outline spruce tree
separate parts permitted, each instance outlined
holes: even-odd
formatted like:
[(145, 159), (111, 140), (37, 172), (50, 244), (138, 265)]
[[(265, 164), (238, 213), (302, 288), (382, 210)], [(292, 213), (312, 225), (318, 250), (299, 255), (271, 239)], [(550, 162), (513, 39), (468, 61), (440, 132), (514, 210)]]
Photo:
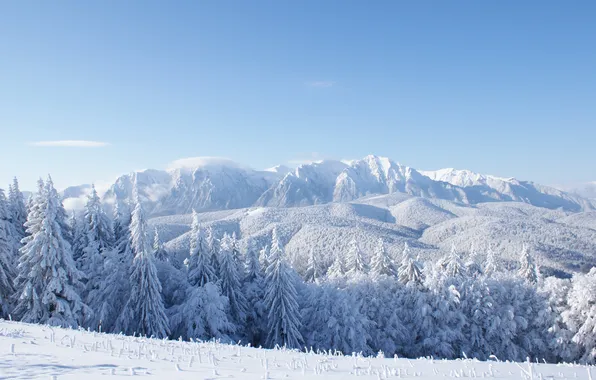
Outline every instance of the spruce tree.
[(84, 275), (75, 267), (70, 245), (62, 235), (62, 229), (59, 219), (63, 217), (60, 211), (61, 202), (50, 177), (45, 185), (40, 189), (32, 206), (26, 224), (28, 236), (24, 240), (25, 245), (21, 249), (21, 255), (19, 267), (19, 273), (15, 282), (19, 296), (14, 312), (15, 316), (25, 322), (42, 323), (64, 327), (81, 325), (91, 313), (91, 309), (82, 301), (79, 295), (82, 287), (81, 279)]
[(371, 267), (371, 271), (374, 275), (379, 276), (384, 275), (392, 277), (397, 277), (398, 274), (396, 266), (393, 260), (389, 255), (382, 240), (383, 239), (378, 239), (378, 244), (372, 259)]
[(326, 272), (326, 276), (329, 278), (336, 278), (344, 276), (346, 272), (344, 261), (342, 256), (340, 252), (337, 252), (332, 263), (329, 267)]
[(168, 262), (169, 258), (167, 252), (164, 247), (164, 245), (160, 238), (157, 228), (155, 228), (154, 231), (153, 243), (153, 247), (155, 258), (157, 261), (162, 262)]
[(25, 237), (25, 227), (24, 225), (27, 220), (27, 214), (28, 214), (23, 195), (19, 188), (19, 185), (16, 176), (13, 180), (13, 184), (9, 186), (9, 190), (8, 199), (9, 203), (10, 219), (14, 226), (19, 237), (19, 240)]
[(84, 224), (80, 222), (77, 216), (75, 211), (73, 211), (70, 218), (69, 225), (72, 232), (73, 238), (72, 250), (73, 252), (73, 258), (79, 268), (81, 263), (80, 260), (83, 254), (83, 251), (87, 244), (86, 239), (86, 233), (84, 229)]
[(233, 238), (225, 234), (221, 241), (219, 256), (220, 264), (220, 276), (219, 281), (223, 296), (228, 297), (231, 318), (238, 326), (242, 326), (246, 318), (247, 308), (247, 303), (242, 291), (241, 282), (241, 274), (235, 261), (233, 252), (234, 248)]
[(247, 301), (247, 313), (245, 334), (247, 342), (256, 347), (265, 344), (264, 339), (266, 335), (267, 327), (267, 311), (263, 300), (264, 296), (264, 282), (263, 271), (260, 265), (258, 253), (254, 244), (249, 243), (249, 247), (245, 256), (245, 274), (243, 292)]
[(490, 277), (496, 273), (499, 272), (500, 269), (498, 261), (491, 247), (489, 246), (487, 250), (483, 273), (486, 277)]
[(534, 284), (538, 283), (538, 271), (533, 258), (528, 249), (524, 243), (522, 250), (521, 258), (520, 263), (520, 267), (518, 271), (518, 275), (523, 279), (529, 283)]
[(15, 291), (13, 283), (15, 276), (17, 255), (15, 253), (15, 246), (14, 241), (17, 233), (10, 219), (10, 213), (3, 189), (0, 189), (0, 317), (6, 317), (10, 313), (12, 306), (12, 301)]
[(363, 253), (359, 247), (357, 242), (354, 238), (350, 244), (350, 248), (348, 254), (348, 274), (365, 274), (369, 272), (369, 267), (364, 257)]
[(199, 224), (198, 214), (193, 209), (193, 221), (191, 227), (190, 253), (188, 261), (188, 280), (191, 286), (202, 286), (209, 282), (216, 282), (215, 270), (212, 268), (210, 251), (205, 238)]
[(422, 270), (416, 260), (412, 258), (408, 244), (405, 241), (404, 246), (404, 250), (402, 256), (402, 260), (398, 269), (398, 278), (400, 282), (406, 285), (410, 285), (418, 287), (421, 287), (423, 283), (423, 277)]
[(307, 282), (317, 282), (323, 275), (321, 268), (315, 253), (314, 249), (311, 248), (308, 259), (307, 264), (307, 268), (304, 280)]
[(270, 347), (278, 345), (290, 348), (299, 348), (304, 341), (300, 332), (301, 325), (297, 291), (293, 282), (294, 278), (290, 268), (286, 262), (284, 256), (284, 250), (279, 241), (275, 228), (272, 235), (272, 240), (270, 256), (270, 264), (266, 272), (266, 283), (265, 302), (266, 306), (269, 311), (268, 318), (268, 343)]
[(128, 334), (137, 334), (162, 338), (167, 337), (169, 333), (168, 319), (165, 310), (162, 295), (162, 289), (154, 262), (154, 254), (148, 240), (148, 230), (147, 223), (135, 184), (135, 208), (133, 212), (130, 227), (130, 238), (132, 251), (134, 256), (130, 278), (131, 289), (130, 297), (119, 318), (117, 326), (124, 332)]

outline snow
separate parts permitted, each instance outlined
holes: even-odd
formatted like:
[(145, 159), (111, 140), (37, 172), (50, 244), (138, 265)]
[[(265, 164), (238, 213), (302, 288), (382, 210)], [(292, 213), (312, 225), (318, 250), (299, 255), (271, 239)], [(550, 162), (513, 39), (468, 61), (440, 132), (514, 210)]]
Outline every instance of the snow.
[[(370, 155), (360, 160), (341, 161), (323, 160), (301, 165), (293, 169), (280, 165), (262, 171), (254, 170), (225, 158), (213, 157), (201, 157), (187, 158), (175, 161), (165, 170), (147, 170), (120, 176), (105, 193), (103, 200), (108, 203), (132, 200), (132, 183), (137, 182), (142, 201), (147, 203), (147, 211), (152, 216), (190, 213), (194, 209), (198, 211), (211, 211), (255, 206), (286, 207), (306, 206), (334, 202), (347, 202), (371, 195), (400, 193), (428, 198), (455, 201), (466, 204), (501, 201), (516, 201), (553, 209), (562, 208), (569, 211), (591, 210), (595, 208), (591, 201), (580, 196), (530, 182), (479, 174), (467, 170), (445, 169), (433, 172), (417, 170), (397, 163), (386, 157)], [(64, 195), (66, 206), (75, 209), (81, 206), (81, 198), (86, 196), (88, 185), (69, 187)]]
[(443, 378), (551, 379), (591, 379), (596, 375), (594, 367), (569, 364), (520, 363), (493, 361), (483, 362), (472, 359), (455, 360), (412, 359), (348, 356), (283, 350), (271, 350), (221, 344), (213, 342), (185, 342), (142, 338), (90, 332), (0, 320), (0, 379), (84, 379), (89, 380), (119, 378), (134, 376), (157, 379), (216, 379), (220, 378), (259, 379), (369, 379), (416, 378), (421, 380)]

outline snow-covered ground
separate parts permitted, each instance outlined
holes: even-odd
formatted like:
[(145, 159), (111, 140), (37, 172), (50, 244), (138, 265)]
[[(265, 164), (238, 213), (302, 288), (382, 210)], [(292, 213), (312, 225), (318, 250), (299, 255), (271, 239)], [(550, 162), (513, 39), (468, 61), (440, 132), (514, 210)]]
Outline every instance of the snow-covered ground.
[(357, 356), (338, 356), (280, 350), (268, 350), (213, 343), (195, 343), (130, 337), (121, 335), (104, 334), (5, 321), (0, 321), (0, 379), (82, 379), (89, 380), (136, 376), (157, 379), (342, 379), (357, 377), (361, 379), (388, 379), (411, 378), (424, 379), (457, 378), (536, 379), (592, 379), (596, 374), (596, 368), (577, 365), (498, 362), (482, 362), (470, 359), (453, 361), (425, 359), (414, 360), (395, 358), (365, 358)]

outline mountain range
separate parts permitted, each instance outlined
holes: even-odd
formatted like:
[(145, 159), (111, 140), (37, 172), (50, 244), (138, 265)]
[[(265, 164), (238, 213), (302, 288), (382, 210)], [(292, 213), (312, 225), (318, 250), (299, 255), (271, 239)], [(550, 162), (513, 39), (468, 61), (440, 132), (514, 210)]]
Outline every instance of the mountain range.
[[(179, 164), (164, 170), (149, 169), (120, 176), (102, 196), (107, 203), (130, 201), (132, 195), (133, 183), (137, 183), (140, 195), (145, 202), (152, 216), (183, 214), (190, 213), (193, 209), (200, 212), (255, 207), (292, 207), (316, 205), (334, 202), (349, 202), (366, 196), (399, 193), (425, 198), (446, 200), (471, 205), (487, 202), (521, 202), (540, 207), (576, 212), (595, 209), (595, 202), (575, 194), (531, 182), (480, 174), (466, 170), (444, 169), (433, 171), (421, 171), (400, 164), (388, 158), (370, 155), (360, 160), (346, 161), (327, 160), (301, 165), (293, 169), (281, 165), (270, 169), (260, 171), (243, 167), (231, 161), (216, 159), (181, 160)], [(89, 192), (89, 185), (69, 187), (63, 192), (67, 203)]]

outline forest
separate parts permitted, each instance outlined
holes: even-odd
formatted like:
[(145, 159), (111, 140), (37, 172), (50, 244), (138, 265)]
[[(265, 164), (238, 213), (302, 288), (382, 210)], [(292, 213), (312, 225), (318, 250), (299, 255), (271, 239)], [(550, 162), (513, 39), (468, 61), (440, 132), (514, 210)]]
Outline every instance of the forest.
[(235, 235), (216, 236), (211, 229), (202, 228), (197, 213), (193, 214), (190, 250), (183, 261), (166, 251), (157, 231), (151, 229), (137, 193), (132, 204), (115, 203), (113, 215), (108, 214), (94, 188), (83, 211), (68, 215), (50, 177), (45, 181), (39, 179), (37, 191), (26, 201), (16, 180), (9, 186), (8, 197), (0, 188), (0, 316), (11, 320), (140, 336), (201, 341), (215, 340), (268, 348), (276, 347), (386, 357), (474, 358), (524, 361), (528, 358), (541, 361), (594, 363), (596, 358), (596, 269), (564, 279), (541, 274), (529, 249), (522, 249), (516, 269), (503, 265), (496, 251), (460, 253), (456, 247), (435, 262), (419, 262), (405, 245), (401, 257), (391, 257), (381, 239), (371, 255), (365, 255), (354, 240), (347, 252), (333, 252), (334, 262), (326, 268), (312, 250), (304, 273), (297, 273), (288, 262), (276, 229), (272, 226), (270, 243), (264, 246), (253, 244), (241, 252)]

